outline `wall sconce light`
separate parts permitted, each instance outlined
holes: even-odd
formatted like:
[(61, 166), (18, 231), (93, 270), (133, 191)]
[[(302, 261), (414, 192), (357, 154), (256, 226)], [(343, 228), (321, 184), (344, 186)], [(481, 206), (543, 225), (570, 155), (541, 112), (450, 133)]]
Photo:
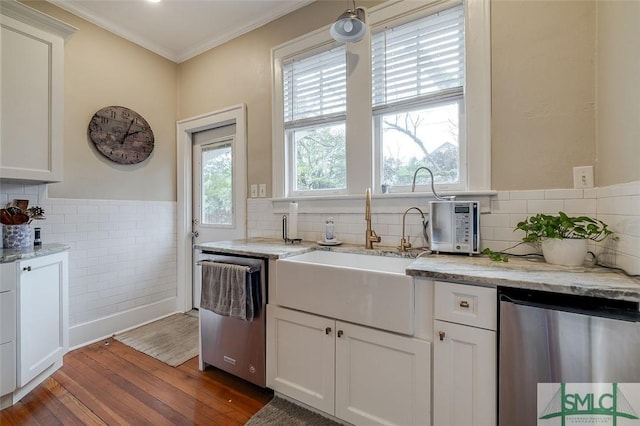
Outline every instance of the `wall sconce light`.
[(333, 39), (340, 42), (356, 42), (361, 41), (366, 31), (365, 14), (364, 8), (355, 8), (355, 0), (353, 0), (353, 9), (348, 9), (342, 14), (338, 18), (334, 24), (330, 27), (330, 33)]

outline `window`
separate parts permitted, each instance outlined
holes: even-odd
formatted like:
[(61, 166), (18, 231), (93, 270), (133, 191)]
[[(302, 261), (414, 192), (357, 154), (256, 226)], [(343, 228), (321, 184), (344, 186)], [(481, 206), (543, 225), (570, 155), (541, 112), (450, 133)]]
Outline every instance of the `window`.
[[(490, 190), (490, 110), (490, 3), (485, 0), (444, 0), (432, 2), (390, 1), (368, 9), (367, 22), (371, 29), (361, 42), (337, 46), (325, 27), (273, 49), (273, 196), (286, 197), (331, 194), (361, 194), (367, 186), (379, 193), (383, 183), (391, 184), (394, 192), (409, 192), (414, 171), (422, 165), (432, 169), (438, 189), (452, 191)], [(418, 184), (430, 185), (429, 174), (418, 174)]]
[(287, 155), (289, 159), (289, 194), (299, 194), (325, 192), (337, 193), (346, 190), (345, 120), (346, 112), (346, 69), (345, 46), (339, 46), (304, 57), (294, 57), (285, 62), (283, 73), (284, 103), (284, 120)]
[[(435, 184), (448, 188), (464, 189), (464, 141), (461, 141), (464, 107), (464, 7), (459, 5), (401, 25), (386, 27), (372, 36), (372, 102), (378, 167), (376, 171), (377, 181), (406, 189), (412, 184), (414, 170), (421, 166), (426, 166), (433, 172)], [(425, 173), (417, 176), (417, 183), (430, 184), (430, 176)]]
[(202, 169), (201, 173), (202, 181), (201, 186), (202, 190), (201, 199), (202, 210), (201, 215), (202, 224), (219, 225), (233, 225), (233, 185), (232, 154), (232, 141), (203, 145), (201, 164)]

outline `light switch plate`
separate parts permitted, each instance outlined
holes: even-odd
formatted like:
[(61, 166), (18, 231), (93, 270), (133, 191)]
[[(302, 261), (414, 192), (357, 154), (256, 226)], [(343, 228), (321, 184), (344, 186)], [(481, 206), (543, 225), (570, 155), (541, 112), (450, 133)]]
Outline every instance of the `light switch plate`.
[(252, 198), (256, 198), (258, 195), (258, 185), (256, 184), (252, 184), (250, 187), (250, 197)]
[(593, 166), (583, 166), (579, 167), (573, 167), (573, 180), (575, 189), (585, 189), (594, 187), (594, 177)]
[(266, 197), (266, 184), (259, 184), (259, 189), (258, 194), (259, 194), (258, 196), (262, 198)]

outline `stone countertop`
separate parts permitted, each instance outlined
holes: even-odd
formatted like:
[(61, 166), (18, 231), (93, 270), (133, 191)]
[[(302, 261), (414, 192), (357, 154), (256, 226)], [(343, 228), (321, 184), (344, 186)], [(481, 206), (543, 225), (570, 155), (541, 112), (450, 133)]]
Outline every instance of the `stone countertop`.
[(18, 249), (0, 249), (0, 263), (6, 263), (48, 255), (69, 250), (70, 247), (63, 244), (52, 243), (48, 244), (44, 244), (40, 246), (34, 246)]
[(259, 239), (247, 239), (227, 241), (219, 241), (196, 244), (194, 248), (206, 251), (213, 251), (217, 253), (241, 255), (272, 259), (274, 260), (304, 253), (313, 250), (316, 245), (308, 242), (293, 244), (285, 244), (283, 240), (269, 239)]
[[(408, 275), (438, 280), (461, 282), (473, 285), (492, 287), (501, 286), (625, 300), (640, 301), (640, 278), (628, 276), (615, 270), (598, 267), (566, 267), (548, 264), (538, 257), (530, 258), (510, 257), (508, 262), (495, 262), (484, 256), (440, 255), (419, 256), (406, 270)], [(248, 239), (240, 240), (215, 242), (199, 244), (195, 248), (223, 253), (260, 257), (276, 260), (305, 253), (314, 250), (326, 250), (373, 255), (415, 257), (416, 253), (399, 253), (395, 247), (377, 247), (371, 250), (365, 248), (361, 245), (320, 246), (312, 242), (303, 242), (299, 244), (284, 244), (283, 240), (271, 239)]]
[(628, 276), (616, 270), (596, 266), (590, 267), (567, 267), (549, 264), (541, 258), (518, 258), (510, 257), (508, 262), (495, 262), (484, 256), (475, 257), (455, 255), (429, 255), (416, 259), (407, 269), (408, 275), (438, 280), (454, 281), (483, 286), (494, 287), (500, 286), (606, 298), (623, 300), (640, 301), (640, 278)]
[(336, 246), (321, 246), (314, 242), (304, 241), (300, 243), (292, 244), (285, 244), (283, 240), (277, 239), (253, 238), (228, 241), (220, 241), (197, 244), (194, 248), (206, 251), (213, 251), (217, 253), (251, 256), (275, 260), (301, 254), (315, 250), (323, 250), (385, 256), (402, 257), (415, 257), (415, 254), (405, 253), (399, 253), (397, 248), (380, 246), (373, 249), (365, 249), (363, 245), (347, 244), (343, 244)]

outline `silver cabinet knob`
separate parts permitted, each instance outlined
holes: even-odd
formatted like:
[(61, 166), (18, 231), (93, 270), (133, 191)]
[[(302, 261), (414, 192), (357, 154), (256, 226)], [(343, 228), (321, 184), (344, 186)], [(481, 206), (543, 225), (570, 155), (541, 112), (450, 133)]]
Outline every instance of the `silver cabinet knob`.
[(440, 341), (443, 341), (445, 337), (445, 332), (443, 331), (439, 331), (439, 337)]

